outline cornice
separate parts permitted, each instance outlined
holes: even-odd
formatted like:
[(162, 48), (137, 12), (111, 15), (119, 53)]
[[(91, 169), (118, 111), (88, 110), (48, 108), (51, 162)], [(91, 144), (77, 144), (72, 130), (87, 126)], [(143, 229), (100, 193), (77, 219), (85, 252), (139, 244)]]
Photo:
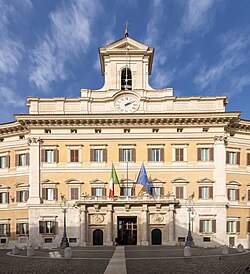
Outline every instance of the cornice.
[(173, 113), (158, 114), (152, 113), (143, 113), (123, 114), (117, 113), (95, 114), (66, 114), (51, 114), (37, 115), (38, 114), (27, 115), (23, 114), (15, 116), (20, 124), (25, 127), (46, 127), (51, 126), (55, 127), (70, 126), (110, 126), (110, 125), (115, 126), (150, 126), (183, 125), (181, 126), (190, 125), (224, 125), (226, 126), (238, 123), (240, 113), (236, 112), (232, 112), (194, 113), (178, 113)]
[(3, 124), (0, 124), (0, 136), (6, 136), (20, 134), (20, 133), (23, 134), (30, 132), (25, 124), (22, 125), (17, 121), (14, 122), (7, 123)]

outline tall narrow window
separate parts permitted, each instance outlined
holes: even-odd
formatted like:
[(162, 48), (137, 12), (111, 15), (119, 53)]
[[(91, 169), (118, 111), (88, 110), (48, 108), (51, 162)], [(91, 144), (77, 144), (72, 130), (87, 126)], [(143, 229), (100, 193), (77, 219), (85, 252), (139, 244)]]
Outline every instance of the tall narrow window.
[(130, 69), (128, 68), (124, 68), (121, 73), (121, 90), (132, 90), (132, 74)]

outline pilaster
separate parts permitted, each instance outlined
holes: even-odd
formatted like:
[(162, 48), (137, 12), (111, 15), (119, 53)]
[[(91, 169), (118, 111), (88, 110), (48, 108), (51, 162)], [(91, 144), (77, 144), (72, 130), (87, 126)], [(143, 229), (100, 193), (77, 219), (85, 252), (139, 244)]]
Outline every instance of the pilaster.
[(147, 204), (143, 204), (142, 212), (141, 217), (142, 215), (142, 222), (141, 224), (142, 232), (141, 245), (149, 245), (148, 236), (148, 208)]
[(112, 205), (108, 205), (107, 208), (106, 219), (107, 217), (106, 232), (106, 245), (108, 246), (112, 246), (113, 244), (113, 210)]
[(87, 232), (87, 212), (86, 207), (85, 205), (81, 207), (80, 212), (80, 245), (82, 246), (86, 246), (87, 244), (87, 236), (86, 238)]

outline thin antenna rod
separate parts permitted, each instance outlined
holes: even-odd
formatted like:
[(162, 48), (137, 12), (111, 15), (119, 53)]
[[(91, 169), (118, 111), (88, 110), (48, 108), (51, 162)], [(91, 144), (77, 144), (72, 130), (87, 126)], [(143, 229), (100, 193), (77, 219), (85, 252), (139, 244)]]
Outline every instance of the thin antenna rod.
[(129, 195), (128, 194), (128, 160), (127, 163), (127, 199)]
[[(127, 38), (126, 40), (126, 69), (125, 73), (126, 71), (125, 78), (125, 90), (128, 90), (128, 59), (127, 61), (128, 55), (128, 47)], [(125, 37), (128, 37), (128, 22), (126, 21), (125, 33)]]

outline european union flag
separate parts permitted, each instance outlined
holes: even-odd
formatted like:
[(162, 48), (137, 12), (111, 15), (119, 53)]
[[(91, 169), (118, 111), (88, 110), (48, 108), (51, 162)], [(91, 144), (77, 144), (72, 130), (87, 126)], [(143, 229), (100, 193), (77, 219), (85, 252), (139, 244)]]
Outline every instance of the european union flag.
[(147, 188), (148, 193), (151, 193), (150, 185), (148, 177), (146, 171), (144, 164), (142, 164), (139, 174), (137, 179), (136, 184), (140, 184)]

